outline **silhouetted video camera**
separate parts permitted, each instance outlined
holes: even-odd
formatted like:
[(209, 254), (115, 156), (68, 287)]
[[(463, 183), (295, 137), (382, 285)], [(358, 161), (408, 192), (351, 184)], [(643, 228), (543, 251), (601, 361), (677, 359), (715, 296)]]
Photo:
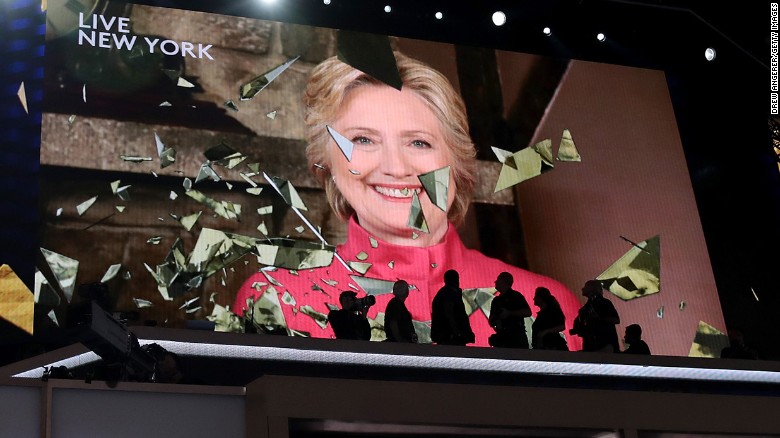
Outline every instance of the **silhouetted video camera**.
[(376, 303), (376, 298), (372, 295), (368, 295), (362, 298), (356, 298), (353, 302), (352, 306), (350, 310), (353, 311), (360, 311), (364, 310), (368, 308)]

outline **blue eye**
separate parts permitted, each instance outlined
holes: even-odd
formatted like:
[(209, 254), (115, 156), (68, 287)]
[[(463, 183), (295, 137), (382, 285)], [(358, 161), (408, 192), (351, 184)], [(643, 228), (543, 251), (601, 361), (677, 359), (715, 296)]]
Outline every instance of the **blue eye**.
[(415, 148), (430, 148), (431, 146), (431, 144), (425, 141), (421, 140), (414, 140), (413, 139), (412, 144)]
[(372, 143), (370, 139), (366, 137), (362, 136), (359, 136), (352, 139), (353, 144), (354, 143), (363, 144), (370, 144)]

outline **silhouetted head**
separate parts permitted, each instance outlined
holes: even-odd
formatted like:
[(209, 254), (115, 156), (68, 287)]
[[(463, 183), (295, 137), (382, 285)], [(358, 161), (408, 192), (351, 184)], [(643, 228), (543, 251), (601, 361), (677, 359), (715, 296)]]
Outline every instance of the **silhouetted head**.
[(351, 309), (354, 303), (357, 296), (357, 292), (347, 290), (342, 292), (339, 297), (339, 302), (343, 310), (344, 309)]
[(444, 273), (444, 281), (445, 285), (455, 287), (459, 287), (459, 273), (455, 270), (449, 270)]
[(513, 276), (508, 272), (501, 272), (498, 276), (495, 281), (495, 286), (496, 290), (502, 293), (510, 289), (513, 283)]
[(599, 280), (589, 280), (583, 285), (582, 292), (583, 296), (590, 298), (602, 295), (603, 291), (603, 286)]
[(393, 286), (393, 295), (397, 298), (404, 300), (408, 297), (409, 291), (409, 283), (404, 280), (397, 280)]
[(625, 330), (624, 339), (626, 343), (630, 344), (637, 341), (641, 340), (642, 334), (642, 330), (640, 325), (636, 324), (633, 324), (626, 326)]
[(552, 295), (549, 289), (542, 287), (536, 287), (535, 294), (533, 300), (534, 304), (541, 308), (545, 308), (550, 306), (552, 302), (556, 301)]

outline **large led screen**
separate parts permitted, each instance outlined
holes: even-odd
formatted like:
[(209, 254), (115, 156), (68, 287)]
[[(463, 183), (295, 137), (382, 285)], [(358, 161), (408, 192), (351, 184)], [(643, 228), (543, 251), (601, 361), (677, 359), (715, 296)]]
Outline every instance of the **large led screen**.
[[(40, 156), (41, 271), (37, 275), (38, 300), (62, 321), (67, 304), (93, 298), (132, 324), (335, 339), (327, 314), (341, 307), (339, 297), (346, 291), (366, 303), (372, 342), (387, 339), (385, 315), (396, 281), (405, 280), (410, 288), (406, 301), (418, 343), (430, 343), (433, 300), (450, 269), (459, 273), (458, 291), (475, 338), (469, 346), (486, 348), (500, 321), (493, 299), (503, 295), (508, 272), (511, 288), (521, 293), (532, 313), (524, 322), (531, 346), (556, 345), (580, 351), (584, 338), (571, 332), (586, 298), (582, 293), (587, 280), (598, 280), (620, 319), (616, 329), (621, 339), (626, 326), (638, 324), (653, 355), (718, 357), (728, 341), (717, 289), (668, 87), (663, 71), (279, 22), (122, 3), (95, 8), (87, 2), (49, 1), (47, 21), (44, 100)], [(539, 311), (557, 306), (561, 307), (564, 323)]]

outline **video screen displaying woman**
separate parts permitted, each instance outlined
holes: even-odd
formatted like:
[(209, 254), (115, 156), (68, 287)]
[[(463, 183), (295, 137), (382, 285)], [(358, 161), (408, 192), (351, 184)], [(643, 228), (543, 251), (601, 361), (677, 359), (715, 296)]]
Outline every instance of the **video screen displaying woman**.
[[(471, 201), (475, 177), (475, 150), (469, 134), (468, 119), (463, 101), (443, 75), (425, 64), (396, 52), (395, 59), (403, 86), (398, 90), (332, 56), (312, 70), (305, 92), (307, 154), (310, 170), (324, 186), (329, 204), (338, 218), (349, 223), (347, 241), (338, 246), (336, 252), (348, 261), (355, 260), (362, 252), (371, 266), (365, 277), (384, 281), (385, 287), (376, 291), (378, 302), (367, 314), (373, 319), (383, 311), (391, 297), (389, 285), (399, 278), (415, 286), (406, 303), (414, 319), (423, 325), (430, 320), (433, 297), (443, 284), (443, 274), (451, 268), (460, 273), (462, 289), (489, 289), (500, 272), (512, 271), (517, 289), (529, 294), (538, 287), (547, 287), (561, 303), (571, 322), (580, 306), (576, 298), (561, 282), (507, 264), (467, 248), (454, 229), (463, 219)], [(272, 275), (298, 301), (320, 309), (333, 298), (323, 293), (312, 292), (310, 286), (324, 278), (339, 284), (356, 284), (349, 276), (357, 273), (334, 261), (330, 266), (296, 273), (278, 272)], [(245, 282), (237, 296), (233, 309), (245, 307), (246, 299), (264, 293), (266, 288), (252, 286), (266, 280), (264, 274), (256, 273)], [(447, 178), (434, 188), (444, 192), (442, 205), (437, 205), (423, 186), (421, 176), (443, 170)], [(487, 346), (487, 337), (493, 332), (484, 313), (475, 311), (470, 315), (477, 345)], [(286, 321), (295, 321), (296, 329), (311, 333), (321, 333), (314, 319), (295, 318), (292, 308), (286, 307)], [(353, 144), (348, 158), (328, 130), (334, 130)], [(420, 205), (425, 227), (414, 225), (414, 204)]]

